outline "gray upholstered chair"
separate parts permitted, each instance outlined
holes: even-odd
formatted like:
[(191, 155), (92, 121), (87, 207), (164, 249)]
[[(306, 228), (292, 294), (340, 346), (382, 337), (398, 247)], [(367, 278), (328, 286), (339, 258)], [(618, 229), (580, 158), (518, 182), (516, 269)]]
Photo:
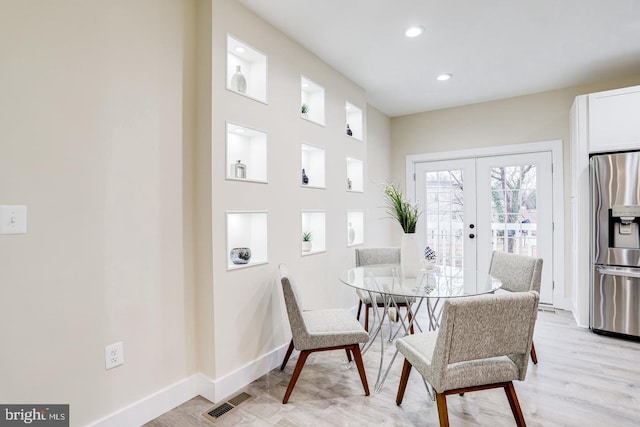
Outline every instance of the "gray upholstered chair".
[[(400, 264), (400, 260), (401, 252), (400, 248), (392, 247), (387, 247), (383, 248), (355, 248), (355, 257), (356, 267), (362, 266), (384, 264)], [(355, 289), (360, 300), (358, 305), (357, 318), (359, 322), (360, 316), (363, 305), (365, 306), (365, 316), (364, 327), (368, 332), (369, 316), (370, 309), (373, 307), (369, 293), (360, 289)], [(404, 307), (407, 309), (409, 323), (412, 318), (411, 305), (414, 300), (408, 300), (404, 297), (399, 296), (392, 297), (394, 302), (393, 306)], [(376, 304), (379, 308), (384, 306), (384, 301), (380, 295), (376, 295)], [(410, 330), (413, 334), (413, 323)]]
[[(539, 293), (541, 288), (541, 276), (543, 263), (543, 259), (528, 256), (512, 254), (499, 251), (494, 251), (492, 255), (491, 261), (488, 273), (502, 281), (502, 288), (496, 293), (507, 292), (518, 292), (535, 291)], [(532, 341), (531, 354), (531, 359), (534, 364), (538, 363), (537, 355), (535, 350), (535, 346)]]
[(369, 396), (369, 389), (359, 344), (368, 342), (369, 335), (348, 309), (333, 309), (303, 310), (296, 290), (296, 286), (289, 274), (286, 265), (281, 264), (279, 268), (285, 303), (292, 333), (292, 339), (280, 369), (283, 371), (294, 348), (301, 351), (283, 400), (283, 404), (287, 403), (308, 356), (314, 352), (332, 350), (345, 350), (350, 363), (354, 357), (365, 392), (365, 396)]
[(416, 369), (434, 389), (441, 426), (449, 426), (446, 396), (494, 388), (504, 388), (513, 414), (518, 426), (524, 426), (525, 422), (513, 384), (514, 380), (524, 381), (526, 375), (539, 297), (536, 291), (454, 298), (445, 301), (439, 330), (409, 335), (397, 340), (396, 347), (405, 358), (396, 400), (397, 405), (401, 405), (412, 366)]

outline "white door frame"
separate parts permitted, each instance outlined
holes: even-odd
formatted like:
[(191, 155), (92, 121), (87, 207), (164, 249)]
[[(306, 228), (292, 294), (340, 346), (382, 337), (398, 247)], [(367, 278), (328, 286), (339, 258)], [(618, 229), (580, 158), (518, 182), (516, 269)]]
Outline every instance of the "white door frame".
[(571, 300), (565, 297), (564, 246), (564, 188), (562, 140), (552, 140), (546, 141), (508, 145), (442, 152), (415, 154), (406, 156), (405, 171), (406, 195), (415, 203), (416, 186), (415, 179), (415, 171), (416, 163), (435, 161), (494, 156), (550, 151), (552, 155), (553, 219), (553, 278), (554, 286), (553, 295), (554, 307), (567, 310), (571, 310)]

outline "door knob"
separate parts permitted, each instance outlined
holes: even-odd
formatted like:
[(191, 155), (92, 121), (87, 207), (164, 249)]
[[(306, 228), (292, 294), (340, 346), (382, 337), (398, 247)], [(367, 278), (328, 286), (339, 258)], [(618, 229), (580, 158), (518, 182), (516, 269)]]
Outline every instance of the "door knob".
[(469, 234), (469, 238), (473, 239), (474, 237), (475, 239), (475, 234)]

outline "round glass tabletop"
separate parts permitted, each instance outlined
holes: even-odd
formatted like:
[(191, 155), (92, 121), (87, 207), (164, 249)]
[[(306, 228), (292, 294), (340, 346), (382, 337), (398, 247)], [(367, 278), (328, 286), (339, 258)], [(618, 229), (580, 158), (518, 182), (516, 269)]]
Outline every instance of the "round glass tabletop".
[(399, 264), (385, 264), (356, 267), (343, 272), (339, 278), (341, 282), (349, 286), (366, 291), (387, 295), (423, 298), (441, 298), (469, 296), (491, 293), (500, 288), (502, 284), (500, 280), (486, 273), (462, 268), (437, 266), (430, 269), (422, 269), (415, 278), (404, 275)]

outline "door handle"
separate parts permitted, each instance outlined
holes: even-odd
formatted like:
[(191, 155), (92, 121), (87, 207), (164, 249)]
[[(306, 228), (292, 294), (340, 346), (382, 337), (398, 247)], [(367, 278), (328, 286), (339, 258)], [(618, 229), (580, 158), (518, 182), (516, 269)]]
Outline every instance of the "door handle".
[(617, 276), (621, 277), (640, 278), (640, 272), (636, 270), (637, 271), (629, 270), (631, 269), (622, 270), (618, 270), (610, 268), (604, 268), (600, 267), (599, 270), (600, 274), (605, 275)]

